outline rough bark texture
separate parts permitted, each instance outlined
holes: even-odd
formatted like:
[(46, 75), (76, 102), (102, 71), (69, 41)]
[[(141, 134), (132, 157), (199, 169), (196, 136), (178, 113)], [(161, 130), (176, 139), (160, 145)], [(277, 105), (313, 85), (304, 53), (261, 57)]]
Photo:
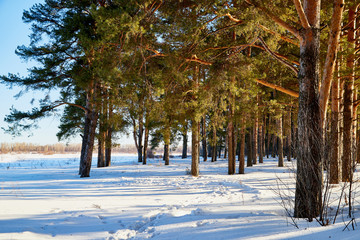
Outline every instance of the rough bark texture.
[(259, 128), (259, 145), (258, 143), (259, 149), (259, 163), (263, 163), (263, 157), (264, 149), (263, 151), (264, 143), (264, 133), (263, 135), (264, 130), (264, 126), (262, 124)]
[[(106, 134), (104, 130), (103, 130), (99, 132), (98, 141), (98, 158), (97, 167), (105, 167), (105, 142)], [(101, 128), (101, 127), (102, 126), (98, 127)]]
[(164, 146), (164, 151), (163, 160), (165, 161), (165, 165), (169, 165), (169, 155), (170, 157), (169, 152), (169, 144), (165, 143)]
[(188, 140), (187, 131), (184, 131), (186, 132), (182, 134), (183, 140), (183, 144), (182, 155), (182, 159), (188, 158), (187, 157), (187, 144)]
[(204, 116), (202, 119), (202, 151), (203, 161), (207, 161), (207, 149), (206, 132), (206, 121)]
[(143, 147), (142, 143), (143, 135), (143, 115), (140, 115), (139, 120), (138, 135), (137, 133), (138, 137), (138, 162), (142, 162), (142, 157)]
[(233, 119), (231, 117), (231, 120), (229, 120), (227, 131), (228, 141), (228, 174), (230, 175), (235, 174), (235, 169), (236, 161), (235, 156), (236, 152), (235, 137), (235, 132), (233, 123)]
[(241, 137), (240, 142), (239, 159), (239, 174), (244, 174), (245, 166), (245, 127), (243, 123), (243, 126), (241, 128)]
[(339, 82), (337, 78), (335, 78), (332, 83), (331, 96), (332, 96), (331, 103), (331, 139), (330, 141), (331, 145), (330, 152), (331, 150), (329, 164), (330, 164), (329, 171), (330, 173), (329, 180), (331, 184), (338, 184), (340, 181), (340, 173), (339, 169), (340, 165), (339, 158), (339, 122), (339, 96), (340, 98), (339, 89)]
[(247, 144), (247, 167), (249, 167), (253, 166), (252, 155), (252, 142), (251, 138), (252, 140), (252, 136), (251, 131), (252, 133), (251, 129), (247, 135), (246, 134), (247, 138), (247, 142), (246, 140)]
[(277, 127), (278, 135), (277, 133), (278, 145), (278, 167), (282, 167), (284, 166), (283, 151), (283, 123), (282, 118), (281, 116), (278, 120), (277, 118)]
[(170, 155), (169, 150), (171, 133), (170, 132), (170, 128), (168, 125), (165, 130), (164, 137), (164, 157), (165, 165), (169, 165), (169, 157)]
[(113, 115), (113, 109), (111, 101), (107, 104), (109, 105), (108, 108), (109, 111), (107, 117), (107, 126), (105, 142), (105, 166), (108, 167), (111, 165), (111, 161), (112, 145), (112, 135), (113, 129), (112, 124), (109, 123), (112, 121), (110, 121)]
[(300, 69), (298, 77), (299, 81), (299, 102), (298, 125), (298, 140), (299, 144), (297, 158), (297, 173), (296, 180), (295, 203), (294, 216), (298, 218), (306, 218), (311, 221), (320, 214), (322, 203), (322, 162), (321, 158), (322, 140), (322, 133), (320, 117), (319, 98), (319, 59), (320, 37), (320, 0), (304, 0), (304, 11), (310, 24), (311, 28), (301, 29), (302, 40), (300, 46)]
[(212, 146), (212, 157), (211, 161), (214, 162), (217, 160), (217, 143), (216, 145), (217, 139), (216, 129), (217, 128), (213, 127), (213, 131)]
[(194, 176), (199, 176), (199, 135), (200, 125), (198, 121), (193, 120), (192, 125), (192, 156), (191, 171), (191, 175)]
[[(342, 182), (349, 182), (351, 178), (352, 172), (352, 165), (353, 153), (352, 149), (353, 145), (353, 109), (354, 79), (353, 75), (354, 63), (354, 58), (353, 54), (350, 54), (347, 59), (347, 69), (353, 71), (349, 75), (349, 77), (345, 78), (344, 90), (343, 103), (343, 147), (342, 170)], [(348, 34), (347, 39), (353, 48), (354, 47), (355, 39), (355, 10), (353, 5), (349, 10), (349, 16), (348, 23), (349, 21), (348, 30)]]
[(144, 144), (143, 159), (143, 165), (146, 165), (147, 163), (147, 152), (148, 148), (149, 134), (149, 128), (147, 125), (145, 128)]
[(253, 131), (252, 136), (252, 148), (253, 146), (252, 155), (253, 165), (255, 165), (257, 164), (258, 150), (258, 119), (256, 116), (255, 121), (252, 131)]
[(83, 132), (82, 146), (80, 162), (80, 169), (79, 171), (80, 177), (90, 177), (90, 172), (92, 160), (92, 156), (94, 145), (95, 135), (97, 124), (98, 117), (98, 113), (96, 110), (95, 105), (92, 101), (93, 95), (95, 91), (94, 92), (94, 89), (87, 94), (87, 101), (86, 105), (88, 110), (86, 111), (85, 115), (84, 134)]
[(322, 127), (324, 127), (326, 114), (326, 110), (328, 103), (329, 96), (330, 92), (330, 88), (332, 83), (334, 70), (335, 68), (335, 64), (339, 43), (341, 28), (343, 9), (344, 11), (344, 0), (334, 0), (334, 4), (329, 37), (328, 44), (328, 48), (325, 63), (323, 69), (324, 69), (323, 74), (321, 87), (320, 92), (320, 101), (321, 115)]

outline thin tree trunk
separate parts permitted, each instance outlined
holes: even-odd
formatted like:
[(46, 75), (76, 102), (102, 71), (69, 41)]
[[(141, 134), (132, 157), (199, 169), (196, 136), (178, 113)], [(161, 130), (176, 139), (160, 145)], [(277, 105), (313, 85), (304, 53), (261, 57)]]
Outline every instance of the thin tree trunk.
[(202, 119), (202, 149), (203, 161), (207, 161), (207, 149), (206, 132), (206, 122), (205, 115)]
[(171, 131), (169, 126), (166, 126), (166, 127), (164, 135), (164, 157), (165, 165), (169, 165), (169, 159), (170, 155), (169, 150), (171, 134), (170, 131)]
[(229, 117), (230, 117), (227, 129), (228, 145), (228, 174), (230, 175), (235, 174), (235, 169), (236, 161), (235, 157), (236, 153), (235, 136), (235, 132), (233, 122), (233, 112), (231, 112)]
[(191, 174), (193, 176), (199, 176), (199, 137), (200, 123), (195, 120), (193, 120), (192, 123), (192, 155)]
[[(340, 168), (339, 155), (339, 118), (339, 96), (340, 98), (339, 89), (339, 82), (337, 78), (338, 77), (335, 77), (332, 84), (331, 93), (332, 100), (331, 101), (331, 138), (330, 143), (331, 141), (331, 145), (330, 152), (331, 150), (329, 164), (330, 164), (329, 171), (330, 173), (329, 180), (331, 184), (338, 184), (340, 181), (340, 171), (339, 166)], [(338, 70), (338, 63), (336, 67)]]
[(259, 163), (263, 163), (263, 155), (264, 137), (263, 139), (264, 135), (263, 133), (264, 131), (264, 126), (262, 123), (260, 127), (259, 125), (259, 145), (258, 143), (259, 149)]
[(143, 147), (142, 143), (143, 137), (143, 114), (140, 114), (139, 120), (137, 121), (139, 121), (138, 138), (138, 162), (142, 162), (142, 157)]
[(247, 137), (247, 142), (246, 140), (247, 144), (247, 167), (249, 167), (253, 166), (252, 155), (253, 157), (252, 151), (253, 147), (252, 149), (252, 132), (250, 127), (248, 132), (250, 132), (246, 135)]
[(188, 140), (187, 131), (184, 131), (186, 132), (182, 134), (183, 140), (183, 144), (182, 155), (182, 159), (188, 158), (187, 157), (187, 144)]
[(216, 129), (217, 128), (213, 127), (213, 131), (212, 144), (212, 154), (211, 158), (212, 157), (211, 161), (214, 162), (216, 161), (217, 153), (217, 138)]
[(144, 144), (143, 159), (143, 165), (146, 165), (147, 163), (147, 156), (148, 158), (147, 153), (148, 149), (149, 133), (149, 129), (148, 124), (146, 124), (145, 129)]
[(245, 126), (244, 121), (242, 118), (241, 135), (240, 143), (239, 158), (239, 174), (244, 174), (245, 166), (245, 134), (246, 136), (245, 130)]
[[(354, 56), (352, 52), (348, 57), (346, 65), (348, 71), (351, 71), (350, 76), (345, 79), (343, 103), (344, 108), (343, 113), (343, 147), (342, 170), (342, 182), (349, 182), (352, 177), (352, 167), (353, 153), (352, 149), (353, 145), (353, 105), (354, 83), (354, 76), (353, 78), (354, 70)], [(355, 5), (349, 8), (348, 25), (348, 35), (347, 39), (351, 46), (351, 47), (355, 47)]]
[(280, 118), (276, 120), (277, 122), (277, 127), (278, 135), (277, 133), (278, 145), (278, 167), (282, 167), (284, 166), (283, 151), (283, 126), (282, 115)]
[(252, 152), (253, 156), (253, 165), (255, 165), (257, 164), (258, 148), (258, 119), (256, 116), (255, 121), (253, 128), (253, 135), (252, 139), (253, 143), (252, 142), (253, 150)]
[(288, 124), (287, 129), (287, 161), (291, 161), (292, 151), (292, 140), (291, 142), (292, 137), (291, 122), (291, 111), (289, 111), (287, 120), (289, 121), (287, 122), (291, 124)]

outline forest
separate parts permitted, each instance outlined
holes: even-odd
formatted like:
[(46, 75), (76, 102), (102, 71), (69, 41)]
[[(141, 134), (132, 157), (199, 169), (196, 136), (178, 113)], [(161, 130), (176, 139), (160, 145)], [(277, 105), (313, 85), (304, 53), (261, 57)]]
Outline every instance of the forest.
[[(138, 162), (147, 163), (148, 148), (164, 145), (164, 164), (169, 166), (169, 155), (171, 144), (181, 139), (186, 156), (187, 144), (191, 139), (191, 176), (199, 176), (199, 156), (205, 161), (216, 161), (216, 157), (223, 151), (228, 162), (228, 174), (245, 173), (245, 167), (262, 163), (265, 155), (277, 156), (279, 168), (283, 166), (285, 155), (288, 160), (297, 159), (294, 216), (311, 221), (323, 212), (323, 195), (325, 174), (331, 184), (353, 181), (353, 175), (356, 165), (360, 160), (358, 109), (360, 99), (358, 94), (360, 33), (360, 1), (331, 0), (294, 0), (280, 1), (240, 0), (236, 1), (214, 0), (166, 0), (123, 1), (119, 0), (46, 0), (23, 12), (23, 21), (31, 26), (30, 45), (17, 47), (16, 53), (20, 58), (37, 62), (26, 77), (12, 74), (0, 77), (2, 83), (10, 87), (19, 86), (26, 91), (50, 92), (45, 98), (39, 100), (39, 106), (24, 112), (13, 108), (7, 116), (8, 132), (16, 135), (35, 127), (39, 119), (58, 113), (59, 107), (64, 107), (57, 137), (61, 140), (80, 134), (82, 138), (79, 176), (89, 177), (95, 141), (98, 147), (98, 167), (111, 166), (111, 149), (116, 143), (115, 135), (131, 129), (138, 154)], [(60, 91), (59, 99), (51, 99), (50, 91)]]

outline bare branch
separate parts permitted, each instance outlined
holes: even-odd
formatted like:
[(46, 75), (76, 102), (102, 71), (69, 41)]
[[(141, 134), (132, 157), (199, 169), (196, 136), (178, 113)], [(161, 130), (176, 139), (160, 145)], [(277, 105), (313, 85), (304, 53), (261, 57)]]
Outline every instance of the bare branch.
[(291, 64), (286, 61), (282, 59), (272, 52), (266, 44), (264, 40), (260, 37), (258, 37), (258, 39), (262, 44), (264, 46), (265, 50), (266, 51), (277, 60), (282, 63), (288, 67), (297, 75), (298, 73), (298, 69)]

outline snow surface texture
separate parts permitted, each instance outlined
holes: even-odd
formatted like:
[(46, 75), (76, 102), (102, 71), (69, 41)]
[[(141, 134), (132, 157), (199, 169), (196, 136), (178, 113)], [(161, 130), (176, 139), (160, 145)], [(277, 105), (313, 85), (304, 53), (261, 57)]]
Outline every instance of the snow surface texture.
[(278, 187), (278, 178), (294, 187), (294, 176), (291, 170), (292, 163), (286, 162), (288, 167), (278, 168), (276, 159), (265, 159), (265, 163), (246, 169), (246, 175), (227, 175), (227, 162), (224, 158), (214, 162), (200, 162), (200, 177), (195, 178), (187, 174), (191, 159), (183, 160), (177, 157), (170, 160), (170, 166), (164, 166), (163, 161), (159, 159), (150, 159), (148, 165), (137, 164), (137, 156), (131, 155), (114, 156), (110, 168), (96, 168), (94, 159), (90, 178), (79, 179), (78, 173), (79, 155), (0, 155), (0, 239), (37, 239), (104, 239), (108, 240), (127, 239), (194, 239), (198, 240), (225, 239), (247, 239), (260, 240), (283, 239), (360, 239), (359, 229), (342, 231), (349, 221), (346, 217), (346, 213), (341, 214), (336, 224), (324, 228), (315, 222), (309, 223), (304, 220), (298, 222), (300, 229), (295, 228), (279, 203), (280, 197), (272, 190)]

